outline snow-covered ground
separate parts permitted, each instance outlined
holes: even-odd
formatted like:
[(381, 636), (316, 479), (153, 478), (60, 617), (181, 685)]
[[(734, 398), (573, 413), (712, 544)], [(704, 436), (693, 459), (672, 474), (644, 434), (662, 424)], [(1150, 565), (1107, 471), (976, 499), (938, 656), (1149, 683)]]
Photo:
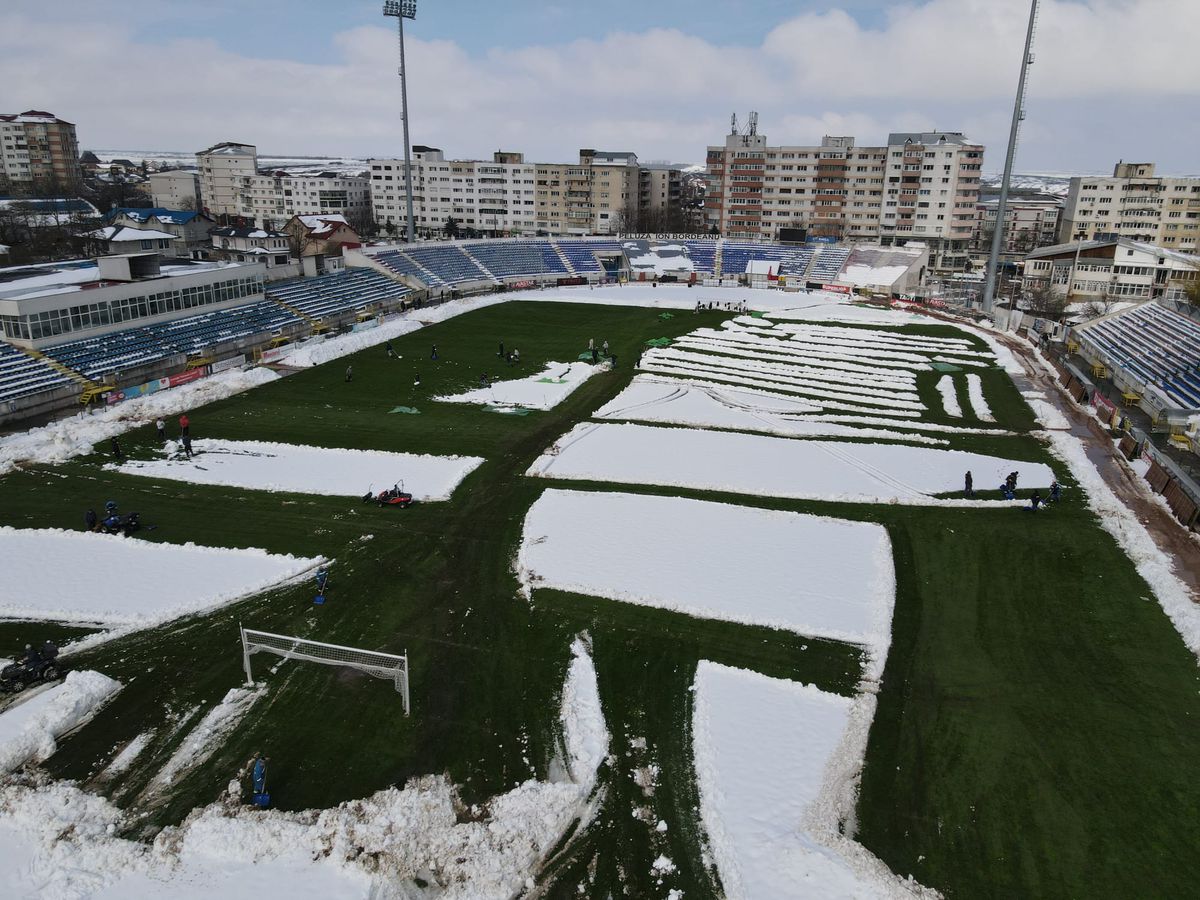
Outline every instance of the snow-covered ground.
[(0, 558), (4, 559), (3, 589), (0, 593), (0, 615), (51, 620), (88, 622), (145, 627), (254, 594), (311, 570), (320, 560), (270, 553), (257, 549), (231, 549), (159, 543), (88, 532), (0, 527)]
[[(820, 407), (800, 398), (692, 379), (672, 378), (644, 374), (638, 376), (615, 398), (593, 414), (593, 418), (687, 425), (698, 427), (762, 432), (790, 436), (847, 436), (875, 438), (931, 444), (946, 444), (946, 440), (884, 428), (854, 427), (850, 425), (795, 418), (799, 415), (820, 411)], [(909, 425), (904, 421), (896, 421), (897, 429)]]
[(477, 404), (500, 407), (514, 407), (543, 410), (553, 408), (575, 390), (586, 380), (601, 370), (601, 366), (577, 361), (570, 363), (548, 362), (543, 370), (523, 378), (496, 382), (488, 386), (453, 395), (434, 397), (436, 401), (443, 402)]
[(583, 492), (549, 489), (533, 505), (526, 518), (517, 565), (524, 590), (545, 587), (673, 610), (690, 615), (781, 628), (804, 634), (863, 644), (871, 650), (874, 668), (869, 677), (879, 677), (889, 642), (894, 592), (894, 574), (889, 537), (880, 525), (672, 497), (606, 492)]
[(350, 449), (334, 449), (269, 442), (204, 439), (193, 441), (194, 460), (181, 457), (177, 442), (168, 442), (162, 460), (129, 460), (121, 464), (105, 466), (125, 473), (202, 484), (224, 485), (252, 489), (341, 496), (363, 496), (370, 490), (380, 491), (398, 482), (419, 501), (448, 500), (456, 486), (484, 460), (476, 457), (447, 457)]
[[(0, 713), (0, 775), (11, 771), (28, 762), (40, 762), (54, 753), (57, 738), (87, 722), (101, 705), (121, 687), (120, 683), (95, 671), (72, 671), (62, 681), (21, 700)], [(8, 862), (1, 855), (0, 862)]]
[(0, 438), (0, 476), (22, 463), (57, 463), (92, 452), (94, 445), (133, 428), (153, 422), (159, 417), (167, 418), (278, 379), (278, 374), (266, 368), (254, 368), (247, 371), (230, 370), (175, 388), (128, 400), (92, 413), (82, 413), (22, 432)]
[(849, 900), (937, 895), (893, 875), (880, 860), (839, 830), (852, 816), (874, 698), (870, 694), (853, 699), (830, 694), (810, 686), (701, 660), (696, 671), (693, 738), (701, 816), (727, 897), (731, 900)]
[(1050, 466), (959, 451), (900, 445), (789, 439), (751, 434), (654, 427), (632, 424), (579, 424), (533, 463), (527, 474), (550, 478), (662, 485), (769, 496), (854, 502), (885, 502), (940, 505), (998, 505), (992, 501), (936, 500), (929, 495), (960, 491), (965, 471), (971, 471), (980, 489), (1000, 484), (1009, 472), (1017, 470), (1021, 487), (1048, 487), (1054, 477)]
[(991, 423), (996, 421), (986, 400), (980, 376), (969, 372), (967, 379), (969, 399), (976, 418), (982, 421)]
[(376, 900), (381, 897), (495, 898), (516, 896), (532, 885), (532, 875), (575, 821), (589, 821), (598, 770), (608, 753), (609, 736), (603, 720), (595, 669), (585, 642), (575, 640), (559, 715), (564, 735), (558, 779), (546, 782), (526, 780), (463, 821), (455, 789), (442, 775), (429, 775), (328, 810), (291, 813), (248, 808), (229, 795), (192, 815), (179, 827), (165, 830), (150, 847), (115, 837), (113, 833), (129, 824), (123, 811), (69, 783), (7, 784), (0, 791), (0, 897), (91, 898), (98, 900), (169, 900), (216, 897), (233, 900), (285, 897), (294, 900)]

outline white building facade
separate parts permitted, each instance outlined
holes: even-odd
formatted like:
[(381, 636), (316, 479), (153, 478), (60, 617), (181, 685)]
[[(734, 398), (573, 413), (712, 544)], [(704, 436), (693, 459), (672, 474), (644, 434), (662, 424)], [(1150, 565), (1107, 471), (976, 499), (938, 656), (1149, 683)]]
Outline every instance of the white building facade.
[(1200, 178), (1158, 177), (1153, 163), (1120, 163), (1116, 164), (1112, 177), (1072, 177), (1058, 236), (1060, 241), (1126, 239), (1152, 243), (1162, 247), (1194, 254), (1200, 247)]

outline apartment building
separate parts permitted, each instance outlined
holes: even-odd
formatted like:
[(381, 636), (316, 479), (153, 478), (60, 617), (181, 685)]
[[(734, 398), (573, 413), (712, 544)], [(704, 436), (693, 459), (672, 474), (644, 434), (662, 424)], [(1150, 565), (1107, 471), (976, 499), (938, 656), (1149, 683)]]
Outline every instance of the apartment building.
[[(1006, 207), (1005, 224), (1001, 247), (1001, 258), (1012, 260), (1022, 258), (1030, 251), (1057, 243), (1060, 218), (1063, 208), (1063, 200), (1056, 198), (1010, 198)], [(997, 197), (988, 197), (977, 202), (975, 210), (975, 229), (970, 248), (978, 254), (989, 253), (996, 225), (999, 201)]]
[(292, 174), (285, 171), (259, 171), (256, 147), (252, 145), (224, 142), (197, 153), (202, 207), (211, 216), (225, 215), (253, 220), (259, 226), (281, 225), (295, 215), (324, 214), (342, 214), (354, 219), (367, 215), (371, 207), (369, 178), (328, 173), (313, 175)]
[(743, 134), (733, 129), (722, 145), (707, 148), (706, 225), (733, 239), (776, 240), (783, 228), (804, 229), (809, 237), (821, 237), (853, 242), (877, 241), (886, 247), (918, 241), (929, 246), (933, 267), (943, 269), (963, 268), (972, 236), (984, 148), (953, 132), (890, 134), (887, 146), (857, 146), (853, 136), (825, 136), (819, 146), (769, 146), (765, 137), (752, 128)]
[(82, 172), (75, 125), (45, 111), (30, 110), (17, 114), (0, 114), (0, 193), (24, 193), (42, 189), (51, 189), (68, 194), (78, 191), (82, 183)]
[[(490, 235), (521, 234), (585, 235), (595, 233), (614, 233), (624, 223), (622, 212), (630, 202), (637, 204), (641, 172), (634, 153), (581, 150), (578, 163), (527, 163), (521, 153), (500, 151), (490, 160), (447, 160), (441, 149), (414, 144), (412, 158), (415, 227), (419, 233), (432, 234), (440, 231), (451, 217), (461, 226)], [(403, 159), (370, 159), (371, 206), (376, 222), (401, 234), (407, 220)]]
[(1120, 163), (1115, 166), (1112, 177), (1072, 177), (1058, 234), (1059, 241), (1112, 239), (1121, 238), (1154, 244), (1192, 254), (1200, 248), (1200, 178), (1162, 177), (1156, 175), (1154, 163)]
[(1133, 301), (1154, 299), (1185, 300), (1188, 286), (1200, 279), (1200, 256), (1186, 254), (1175, 250), (1123, 238), (1061, 244), (1033, 251), (1025, 256), (1024, 279), (1027, 285), (1047, 287), (1054, 293), (1080, 301)]
[(198, 172), (190, 170), (169, 170), (150, 174), (147, 179), (154, 207), (174, 210), (200, 210), (200, 180)]

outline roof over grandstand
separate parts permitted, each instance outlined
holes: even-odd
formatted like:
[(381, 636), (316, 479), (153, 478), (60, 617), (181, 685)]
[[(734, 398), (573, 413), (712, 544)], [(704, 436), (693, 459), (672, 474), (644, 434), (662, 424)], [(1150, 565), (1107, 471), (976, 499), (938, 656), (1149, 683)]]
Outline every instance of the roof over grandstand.
[[(99, 265), (95, 259), (81, 259), (52, 263), (12, 267), (0, 267), (0, 300), (24, 300), (50, 295), (74, 292), (101, 281)], [(239, 263), (223, 261), (195, 261), (183, 259), (172, 259), (160, 266), (157, 277), (170, 278), (218, 269), (238, 267)], [(131, 256), (149, 256), (155, 254), (125, 254)]]

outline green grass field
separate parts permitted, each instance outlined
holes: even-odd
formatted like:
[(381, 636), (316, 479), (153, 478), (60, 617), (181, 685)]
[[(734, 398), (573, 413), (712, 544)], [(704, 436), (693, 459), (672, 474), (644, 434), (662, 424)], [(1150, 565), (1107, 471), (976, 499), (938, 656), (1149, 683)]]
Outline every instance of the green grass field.
[[(526, 510), (551, 482), (522, 475), (546, 446), (625, 387), (642, 342), (720, 323), (728, 314), (709, 312), (663, 320), (652, 310), (516, 301), (480, 310), (393, 341), (399, 361), (375, 348), (191, 412), (193, 436), (485, 457), (448, 502), (385, 510), (352, 499), (246, 491), (121, 475), (103, 470), (101, 454), (0, 478), (0, 525), (81, 528), (83, 510), (112, 497), (159, 527), (143, 538), (326, 556), (335, 560), (326, 606), (314, 608), (308, 582), (101, 645), (71, 660), (119, 679), (126, 688), (45, 764), (54, 776), (77, 779), (147, 814), (133, 836), (145, 837), (216, 798), (236, 769), (257, 749), (272, 757), (272, 794), (284, 810), (331, 806), (428, 773), (447, 773), (468, 804), (482, 802), (530, 777), (546, 777), (558, 736), (558, 699), (575, 634), (590, 633), (615, 765), (601, 767), (603, 799), (592, 825), (563, 844), (541, 877), (550, 896), (566, 896), (588, 881), (588, 896), (663, 896), (649, 863), (663, 853), (679, 867), (666, 883), (690, 898), (720, 896), (719, 876), (706, 866), (691, 762), (690, 687), (698, 659), (709, 659), (851, 695), (860, 679), (862, 656), (855, 646), (545, 590), (523, 600), (511, 567)], [(896, 871), (953, 897), (1164, 897), (1190, 894), (1200, 833), (1200, 671), (1143, 582), (1033, 434), (1033, 415), (1001, 370), (982, 373), (993, 413), (1012, 436), (955, 435), (951, 447), (1053, 464), (1069, 493), (1050, 513), (792, 501), (575, 481), (572, 489), (658, 492), (877, 522), (889, 529), (898, 572), (893, 639), (868, 750), (858, 814), (860, 840)], [(290, 663), (265, 678), (270, 690), (221, 750), (164, 796), (138, 801), (147, 784), (206, 708), (242, 682), (239, 625), (410, 655), (413, 711), (406, 719), (391, 684), (335, 669)], [(474, 386), (481, 373), (512, 377), (582, 353), (589, 337), (610, 342), (622, 365), (589, 380), (553, 411), (507, 416), (430, 397)], [(90, 781), (125, 742), (148, 730), (155, 738), (128, 772), (103, 786)], [(26, 622), (0, 622), (0, 652), (77, 630)], [(658, 789), (647, 798), (628, 775), (651, 762), (661, 768)], [(127, 453), (149, 457), (156, 440), (145, 427), (122, 439)], [(521, 350), (521, 370), (510, 372), (495, 355), (499, 341)], [(935, 373), (917, 383), (923, 400), (936, 411)], [(961, 336), (943, 325), (905, 328), (906, 332)], [(397, 405), (416, 407), (418, 415), (388, 414)]]

